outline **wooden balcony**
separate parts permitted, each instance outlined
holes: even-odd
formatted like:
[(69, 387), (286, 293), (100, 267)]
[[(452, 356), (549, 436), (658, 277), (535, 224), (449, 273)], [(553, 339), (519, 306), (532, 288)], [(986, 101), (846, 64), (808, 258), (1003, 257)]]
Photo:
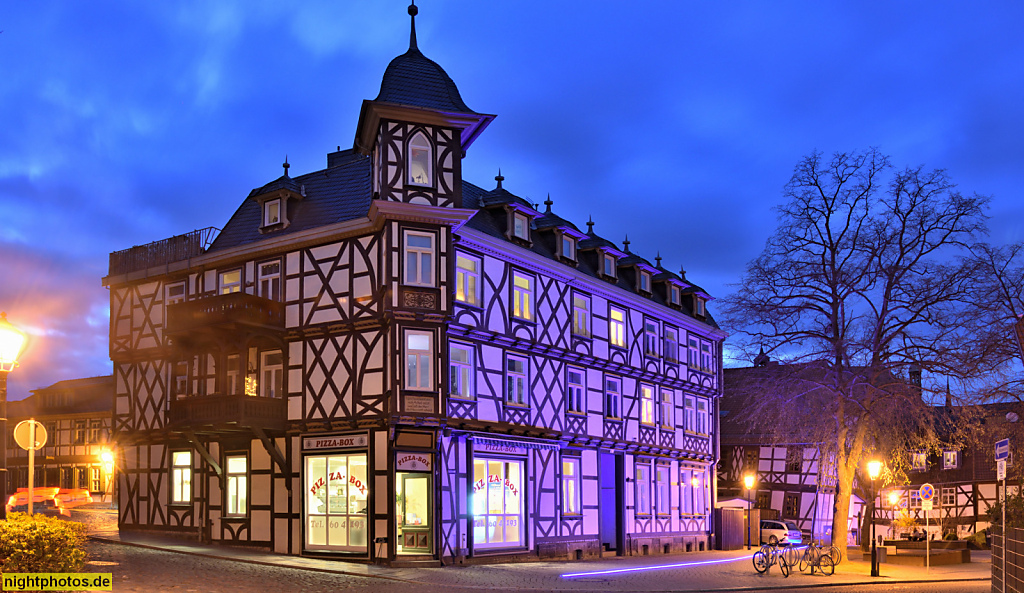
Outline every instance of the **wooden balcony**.
[(207, 296), (192, 300), (173, 304), (168, 307), (165, 332), (171, 336), (196, 335), (221, 331), (256, 330), (274, 333), (284, 329), (284, 308), (282, 303), (242, 292)]
[(168, 426), (173, 429), (189, 428), (198, 433), (222, 433), (240, 431), (247, 431), (254, 427), (260, 428), (266, 431), (283, 431), (287, 425), (287, 404), (285, 399), (248, 396), (244, 395), (210, 395), (187, 397), (172, 401), (168, 413)]

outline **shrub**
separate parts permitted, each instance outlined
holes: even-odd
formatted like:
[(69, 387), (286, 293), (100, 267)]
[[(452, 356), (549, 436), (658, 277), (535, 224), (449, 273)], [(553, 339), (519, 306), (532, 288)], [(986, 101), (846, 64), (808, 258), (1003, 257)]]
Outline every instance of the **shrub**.
[(980, 549), (984, 549), (987, 548), (987, 530), (980, 530), (968, 537), (967, 541), (975, 546)]
[(30, 516), (24, 513), (9, 513), (7, 521), (0, 521), (0, 572), (39, 573), (79, 572), (84, 564), (86, 553), (83, 548), (85, 540), (85, 526), (80, 523), (68, 521), (36, 514)]
[(956, 533), (954, 532), (947, 532), (943, 537), (944, 540), (949, 541), (954, 541), (959, 539)]

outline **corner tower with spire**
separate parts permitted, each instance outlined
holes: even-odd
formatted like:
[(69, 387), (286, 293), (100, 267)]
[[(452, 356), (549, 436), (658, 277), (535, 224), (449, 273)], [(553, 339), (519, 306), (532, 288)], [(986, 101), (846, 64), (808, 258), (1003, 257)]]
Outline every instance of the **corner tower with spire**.
[(454, 82), (439, 65), (422, 54), (418, 48), (415, 25), (418, 8), (412, 3), (407, 10), (411, 19), (410, 42), (408, 51), (392, 60), (385, 71), (378, 96), (372, 100), (364, 100), (359, 117), (354, 145), (355, 150), (372, 157), (372, 174), (374, 199), (437, 206), (462, 207), (461, 161), (469, 147), (495, 116), (474, 112), (464, 103)]

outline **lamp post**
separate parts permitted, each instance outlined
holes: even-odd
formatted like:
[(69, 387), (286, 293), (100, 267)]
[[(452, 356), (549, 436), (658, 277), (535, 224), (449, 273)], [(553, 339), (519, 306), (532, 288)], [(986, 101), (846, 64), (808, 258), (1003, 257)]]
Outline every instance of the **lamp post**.
[(6, 313), (0, 311), (0, 520), (6, 520), (7, 486), (7, 376), (18, 364), (18, 358), (24, 346), (26, 339), (25, 334), (9, 323), (6, 318)]
[(114, 455), (109, 449), (104, 449), (101, 454), (101, 460), (106, 481), (106, 485), (104, 488), (104, 496), (110, 494), (110, 508), (112, 508), (112, 499), (113, 493), (111, 487), (113, 483)]
[(748, 501), (747, 518), (747, 538), (748, 550), (751, 550), (751, 517), (752, 509), (751, 490), (754, 484), (755, 478), (751, 473), (744, 476), (744, 484), (746, 488), (748, 496), (747, 497)]
[(880, 577), (877, 556), (875, 530), (875, 496), (876, 494), (875, 481), (880, 474), (882, 465), (880, 461), (874, 460), (867, 463), (868, 472), (871, 482), (870, 516), (871, 548), (871, 577)]
[(891, 534), (894, 540), (896, 538), (895, 521), (897, 509), (901, 498), (900, 491), (894, 490), (889, 493), (889, 501), (892, 511)]

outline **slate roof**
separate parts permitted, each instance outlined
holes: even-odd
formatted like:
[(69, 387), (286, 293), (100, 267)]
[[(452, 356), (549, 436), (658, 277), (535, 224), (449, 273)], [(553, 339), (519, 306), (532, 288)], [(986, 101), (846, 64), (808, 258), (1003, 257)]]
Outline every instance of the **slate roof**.
[[(11, 419), (62, 414), (97, 413), (110, 412), (113, 406), (114, 392), (113, 375), (60, 381), (44, 388), (32, 390), (32, 395), (22, 400), (9, 402), (8, 415)], [(49, 393), (64, 393), (63, 405), (53, 407), (45, 406), (45, 396)]]
[(375, 101), (391, 103), (450, 112), (475, 113), (464, 103), (454, 82), (438, 64), (425, 56), (413, 46), (405, 53), (393, 59), (389, 64), (383, 76), (380, 91)]

